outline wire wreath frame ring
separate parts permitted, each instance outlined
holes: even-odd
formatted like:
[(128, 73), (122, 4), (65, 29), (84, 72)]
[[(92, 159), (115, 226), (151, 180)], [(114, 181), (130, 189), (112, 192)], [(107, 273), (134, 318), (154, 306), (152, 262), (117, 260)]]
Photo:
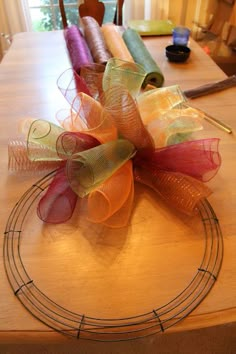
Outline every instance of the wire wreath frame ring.
[(83, 339), (109, 342), (136, 339), (163, 332), (188, 316), (202, 301), (210, 291), (217, 279), (221, 267), (223, 256), (223, 240), (221, 231), (218, 220), (211, 205), (206, 199), (200, 202), (198, 206), (199, 215), (204, 229), (205, 242), (203, 255), (200, 264), (188, 285), (176, 296), (172, 300), (158, 308), (154, 308), (149, 312), (143, 313), (135, 316), (123, 318), (99, 318), (86, 316), (85, 314), (72, 312), (61, 306), (52, 300), (39, 289), (28, 273), (22, 260), (20, 243), (25, 220), (32, 207), (39, 196), (49, 185), (56, 171), (49, 173), (28, 189), (16, 204), (11, 213), (7, 222), (4, 239), (3, 256), (6, 273), (10, 284), (15, 294), (19, 300), (28, 311), (41, 322), (54, 330), (78, 339)]

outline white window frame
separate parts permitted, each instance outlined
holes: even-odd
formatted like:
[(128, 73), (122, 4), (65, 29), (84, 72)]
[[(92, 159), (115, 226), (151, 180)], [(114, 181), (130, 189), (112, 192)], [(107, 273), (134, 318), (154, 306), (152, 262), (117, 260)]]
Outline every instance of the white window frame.
[[(55, 4), (54, 1), (55, 0), (50, 0), (50, 4), (46, 5), (30, 5), (28, 0), (28, 3), (29, 11), (32, 9), (36, 9), (49, 8), (51, 9), (52, 15), (53, 29), (56, 29), (56, 19), (55, 12), (56, 14), (56, 9), (59, 9), (59, 3)], [(64, 3), (65, 10), (70, 7), (74, 7), (78, 8), (79, 4), (83, 3), (83, 1), (79, 0), (80, 1), (71, 0), (71, 2), (69, 3)], [(111, 0), (109, 1), (105, 0), (101, 0), (104, 4), (109, 3), (107, 4), (112, 4), (112, 3), (116, 4), (116, 0)]]

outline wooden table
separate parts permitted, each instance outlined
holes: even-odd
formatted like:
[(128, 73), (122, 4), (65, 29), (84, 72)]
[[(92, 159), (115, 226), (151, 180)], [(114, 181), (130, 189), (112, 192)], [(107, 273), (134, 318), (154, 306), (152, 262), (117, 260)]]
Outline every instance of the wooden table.
[[(81, 218), (60, 226), (41, 226), (33, 210), (26, 223), (26, 230), (21, 243), (22, 259), (32, 279), (42, 291), (62, 306), (73, 311), (101, 317), (125, 317), (151, 310), (168, 301), (184, 288), (193, 275), (203, 252), (204, 237), (195, 226), (195, 220), (181, 217), (159, 201), (151, 193), (141, 186), (136, 186), (135, 206), (131, 224), (128, 228), (112, 232), (105, 228), (89, 224)], [(235, 135), (226, 133), (205, 122), (202, 136), (219, 137), (222, 166), (218, 174), (209, 184), (213, 191), (209, 200), (219, 218), (224, 240), (224, 257), (221, 272), (213, 288), (201, 304), (185, 319), (162, 333), (136, 341), (117, 343), (99, 343), (68, 338), (41, 323), (28, 312), (13, 293), (5, 274), (2, 255), (0, 262), (1, 285), (0, 294), (0, 352), (18, 353), (35, 352), (75, 353), (79, 351), (85, 353), (173, 353), (233, 353), (236, 329), (236, 225), (235, 158), (236, 146)], [(44, 33), (22, 33), (15, 36), (11, 47), (0, 65), (0, 106), (1, 128), (0, 132), (1, 166), (1, 229), (3, 235), (10, 212), (22, 195), (39, 177), (9, 174), (7, 166), (7, 141), (18, 137), (17, 123), (26, 117), (40, 118), (55, 121), (55, 113), (67, 105), (56, 86), (57, 77), (70, 66), (62, 32)], [(164, 74), (165, 86), (179, 84), (183, 90), (226, 78), (224, 74), (192, 39), (190, 43), (192, 51), (189, 61), (183, 64), (173, 64), (166, 60), (164, 47), (171, 42), (169, 37), (147, 37), (145, 43)], [(195, 99), (194, 104), (232, 127), (235, 133), (236, 87), (222, 92)]]

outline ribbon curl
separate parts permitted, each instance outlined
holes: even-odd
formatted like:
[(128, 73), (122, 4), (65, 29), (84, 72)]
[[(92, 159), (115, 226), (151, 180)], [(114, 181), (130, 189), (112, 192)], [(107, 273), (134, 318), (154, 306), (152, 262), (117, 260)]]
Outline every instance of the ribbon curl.
[(140, 94), (135, 101), (129, 88), (117, 82), (104, 91), (95, 99), (90, 93), (90, 88), (77, 73), (71, 70), (61, 75), (59, 89), (71, 105), (71, 110), (57, 117), (61, 126), (41, 120), (34, 120), (29, 129), (27, 143), (27, 157), (34, 164), (50, 161), (58, 164), (58, 170), (48, 189), (38, 204), (38, 215), (44, 222), (59, 223), (67, 221), (73, 214), (77, 200), (83, 198), (87, 203), (88, 220), (97, 223), (102, 223), (110, 227), (122, 227), (128, 224), (132, 210), (134, 191), (134, 182), (140, 182), (150, 187), (172, 206), (189, 215), (194, 214), (198, 201), (210, 195), (211, 191), (203, 182), (210, 180), (217, 172), (221, 163), (218, 147), (219, 139), (190, 140), (192, 131), (202, 129), (200, 112), (196, 109), (192, 111), (181, 107), (185, 99), (179, 87), (156, 89)]

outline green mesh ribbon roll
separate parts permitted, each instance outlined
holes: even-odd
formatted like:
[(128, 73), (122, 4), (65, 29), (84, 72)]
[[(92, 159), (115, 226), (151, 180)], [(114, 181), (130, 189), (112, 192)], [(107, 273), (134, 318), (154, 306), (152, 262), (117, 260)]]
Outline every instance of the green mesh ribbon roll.
[(142, 65), (147, 73), (142, 86), (144, 88), (149, 84), (157, 87), (161, 87), (164, 81), (164, 77), (160, 69), (150, 54), (143, 42), (138, 32), (128, 27), (123, 34), (123, 38), (135, 62)]

